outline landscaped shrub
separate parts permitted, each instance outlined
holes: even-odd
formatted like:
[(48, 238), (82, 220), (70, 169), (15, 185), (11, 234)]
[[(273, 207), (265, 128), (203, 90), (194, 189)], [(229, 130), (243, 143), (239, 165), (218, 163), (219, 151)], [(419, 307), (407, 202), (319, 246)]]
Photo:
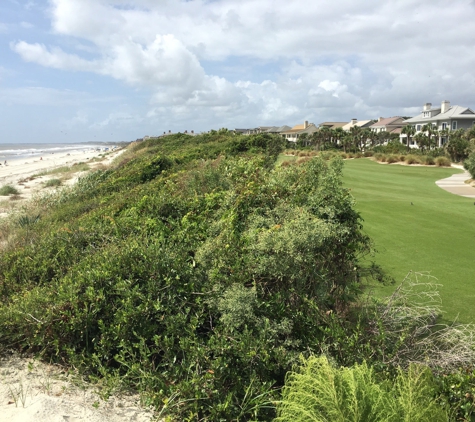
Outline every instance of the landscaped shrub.
[(365, 151), (364, 153), (364, 157), (372, 157), (374, 154), (374, 152), (372, 151)]
[(10, 185), (5, 185), (0, 188), (0, 196), (4, 196), (13, 195), (19, 194), (18, 190)]
[(435, 159), (433, 157), (426, 155), (422, 156), (421, 157), (421, 163), (425, 165), (435, 165)]
[(464, 161), (464, 168), (471, 174), (472, 178), (474, 178), (475, 180), (475, 152), (471, 154), (470, 154), (468, 158)]
[(359, 152), (356, 152), (355, 154), (355, 158), (362, 158), (364, 156), (363, 153)]
[(326, 357), (311, 357), (304, 361), (300, 369), (287, 375), (282, 400), (278, 405), (278, 416), (274, 422), (296, 422), (319, 421), (345, 422), (349, 421), (400, 422), (410, 421), (447, 422), (447, 413), (436, 401), (433, 396), (434, 379), (429, 369), (422, 366), (411, 365), (407, 371), (398, 370), (395, 379), (389, 382), (378, 381), (377, 376), (372, 368), (365, 363), (347, 368), (337, 368), (331, 365)]
[(379, 162), (385, 162), (386, 159), (386, 155), (382, 153), (375, 153), (373, 156), (375, 160), (377, 160)]
[(405, 159), (405, 163), (408, 164), (420, 164), (421, 162), (420, 157), (417, 156), (413, 154), (408, 154), (410, 155), (406, 155)]
[(435, 158), (435, 162), (436, 166), (441, 167), (450, 167), (451, 165), (452, 164), (450, 159), (444, 156), (440, 156)]
[(386, 161), (389, 165), (390, 164), (394, 163), (399, 162), (399, 157), (398, 157), (394, 155), (389, 155), (386, 157)]

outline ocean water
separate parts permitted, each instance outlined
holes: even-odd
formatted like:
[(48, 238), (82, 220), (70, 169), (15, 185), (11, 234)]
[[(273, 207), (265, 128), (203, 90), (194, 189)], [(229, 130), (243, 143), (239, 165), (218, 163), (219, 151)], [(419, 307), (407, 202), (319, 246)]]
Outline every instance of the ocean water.
[(53, 154), (58, 154), (76, 152), (86, 152), (99, 149), (103, 151), (107, 148), (110, 150), (118, 145), (111, 143), (99, 143), (95, 144), (91, 143), (86, 143), (82, 144), (78, 143), (73, 144), (69, 143), (0, 143), (0, 163), (28, 158), (43, 157), (49, 156)]

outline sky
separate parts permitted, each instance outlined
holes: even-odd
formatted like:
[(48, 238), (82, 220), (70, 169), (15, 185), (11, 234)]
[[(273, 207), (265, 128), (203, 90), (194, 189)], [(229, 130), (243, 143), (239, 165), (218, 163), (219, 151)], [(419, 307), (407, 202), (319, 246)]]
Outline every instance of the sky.
[(362, 120), (396, 116), (415, 116), (427, 101), (438, 107), (443, 99), (457, 105), (475, 108), (475, 0), (312, 0), (0, 0), (0, 142), (58, 142), (131, 141), (146, 135), (157, 136), (165, 132), (204, 131), (226, 127), (230, 129), (301, 124), (305, 120), (312, 122)]

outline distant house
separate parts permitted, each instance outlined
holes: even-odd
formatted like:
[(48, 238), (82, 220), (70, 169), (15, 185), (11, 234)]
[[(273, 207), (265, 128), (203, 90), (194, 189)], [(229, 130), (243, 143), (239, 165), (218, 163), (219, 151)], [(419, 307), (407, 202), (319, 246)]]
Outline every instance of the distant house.
[(393, 117), (386, 118), (380, 117), (376, 123), (375, 123), (368, 127), (374, 132), (378, 133), (382, 132), (395, 133), (400, 134), (403, 127), (407, 124), (402, 117), (397, 116)]
[(295, 125), (295, 126), (288, 130), (282, 131), (281, 134), (287, 141), (292, 142), (297, 142), (299, 137), (304, 133), (310, 135), (318, 130), (314, 123), (308, 123), (308, 121), (305, 121), (304, 124)]
[(350, 131), (352, 127), (368, 128), (370, 126), (375, 122), (372, 120), (364, 120), (358, 121), (358, 120), (354, 118), (348, 123), (341, 127), (345, 131)]
[(319, 128), (323, 128), (334, 129), (345, 126), (348, 123), (346, 122), (324, 122), (319, 124)]
[(291, 127), (286, 125), (282, 125), (284, 126), (276, 127), (272, 127), (267, 130), (266, 133), (279, 134), (280, 134), (291, 129)]
[[(475, 125), (475, 112), (471, 109), (467, 107), (455, 105), (451, 106), (449, 101), (442, 101), (440, 107), (433, 108), (431, 103), (425, 103), (420, 114), (403, 122), (406, 124), (415, 126), (416, 133), (422, 133), (425, 125), (432, 125), (434, 129), (438, 131), (436, 135), (437, 141), (437, 146), (441, 147), (446, 143), (450, 132), (459, 129), (469, 129)], [(410, 142), (410, 147), (417, 148), (417, 142), (412, 139)], [(406, 135), (401, 133), (400, 138), (402, 143), (406, 143)]]

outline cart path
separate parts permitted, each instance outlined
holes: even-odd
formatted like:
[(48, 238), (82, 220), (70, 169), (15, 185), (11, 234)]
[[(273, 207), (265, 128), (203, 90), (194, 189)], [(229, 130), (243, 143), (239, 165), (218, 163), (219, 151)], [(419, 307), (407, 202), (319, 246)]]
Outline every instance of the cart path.
[(468, 198), (475, 198), (475, 187), (470, 186), (469, 184), (465, 183), (466, 180), (471, 179), (470, 173), (466, 172), (455, 174), (447, 178), (439, 180), (435, 182), (439, 187), (451, 193)]

